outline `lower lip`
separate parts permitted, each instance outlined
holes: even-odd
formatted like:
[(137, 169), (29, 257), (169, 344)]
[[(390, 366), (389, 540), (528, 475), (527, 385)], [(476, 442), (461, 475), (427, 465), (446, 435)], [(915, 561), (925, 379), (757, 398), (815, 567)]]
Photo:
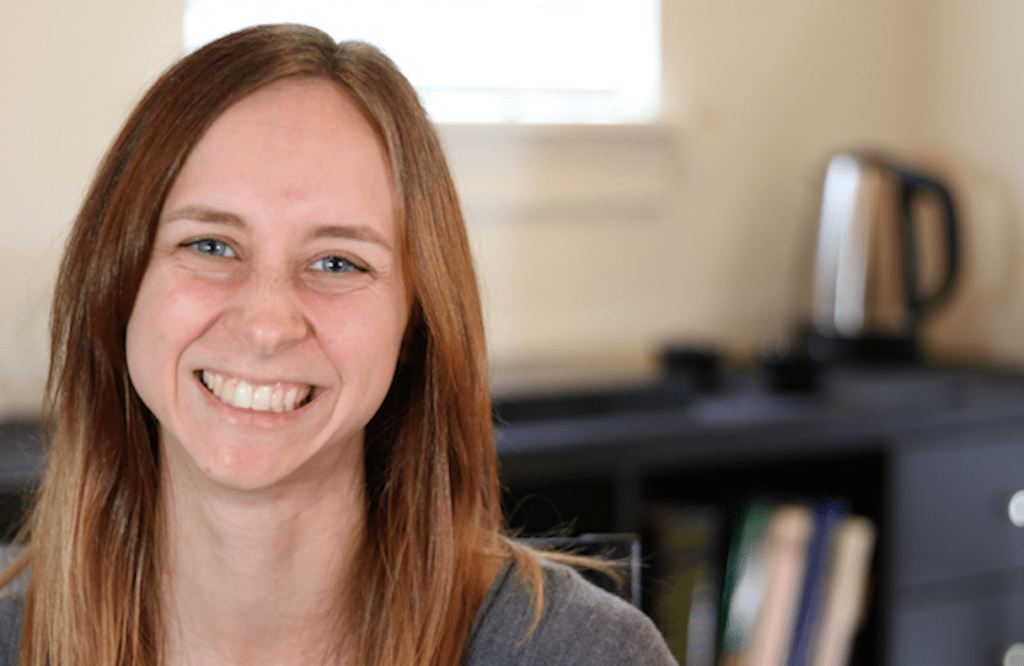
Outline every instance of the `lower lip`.
[(231, 424), (245, 428), (264, 430), (280, 427), (302, 417), (309, 408), (315, 404), (319, 403), (323, 395), (323, 391), (318, 392), (313, 399), (299, 407), (287, 412), (260, 411), (236, 407), (219, 400), (197, 377), (194, 381), (209, 405), (220, 411)]

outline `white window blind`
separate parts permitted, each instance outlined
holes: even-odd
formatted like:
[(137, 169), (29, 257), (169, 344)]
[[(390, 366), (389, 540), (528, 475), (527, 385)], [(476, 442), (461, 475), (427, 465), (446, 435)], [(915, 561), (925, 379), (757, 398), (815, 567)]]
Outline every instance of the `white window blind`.
[(185, 46), (190, 50), (237, 29), (262, 23), (295, 22), (317, 26), (338, 39), (358, 39), (374, 43), (389, 55), (419, 91), (433, 120), (444, 123), (636, 123), (652, 120), (657, 111), (660, 82), (660, 0), (189, 0), (184, 22)]

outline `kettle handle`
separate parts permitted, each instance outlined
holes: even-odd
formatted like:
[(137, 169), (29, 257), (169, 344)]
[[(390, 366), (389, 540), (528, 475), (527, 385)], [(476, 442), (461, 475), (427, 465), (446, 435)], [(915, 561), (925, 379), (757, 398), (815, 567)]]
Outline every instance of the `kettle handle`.
[[(902, 237), (905, 294), (912, 324), (915, 328), (926, 312), (948, 299), (958, 278), (960, 266), (959, 233), (958, 217), (952, 195), (942, 183), (930, 177), (914, 172), (900, 171), (898, 175), (900, 183), (900, 206), (901, 214), (900, 225)], [(926, 295), (919, 294), (917, 245), (912, 210), (913, 197), (919, 191), (928, 191), (936, 196), (942, 212), (942, 220), (945, 232), (945, 273), (940, 283), (933, 293)]]

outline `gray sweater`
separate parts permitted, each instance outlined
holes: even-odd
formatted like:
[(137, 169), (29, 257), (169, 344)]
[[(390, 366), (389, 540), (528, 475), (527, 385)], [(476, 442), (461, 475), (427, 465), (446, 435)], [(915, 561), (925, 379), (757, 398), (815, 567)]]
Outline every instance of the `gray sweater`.
[[(676, 664), (658, 631), (647, 617), (633, 606), (585, 581), (577, 572), (562, 565), (544, 564), (544, 605), (538, 625), (530, 632), (534, 617), (534, 608), (527, 585), (520, 580), (515, 565), (509, 561), (501, 569), (475, 617), (468, 635), (461, 666), (539, 666), (548, 664), (562, 666), (671, 666)], [(15, 593), (0, 600), (0, 666), (16, 666), (23, 610), (23, 595)]]
[(540, 620), (531, 634), (529, 630), (535, 616), (528, 586), (521, 580), (514, 564), (509, 561), (504, 565), (486, 596), (471, 625), (462, 662), (462, 666), (611, 666), (626, 665), (649, 666), (671, 666), (676, 664), (663, 639), (649, 618), (632, 605), (586, 581), (575, 571), (565, 566), (551, 563), (544, 564), (544, 604)]

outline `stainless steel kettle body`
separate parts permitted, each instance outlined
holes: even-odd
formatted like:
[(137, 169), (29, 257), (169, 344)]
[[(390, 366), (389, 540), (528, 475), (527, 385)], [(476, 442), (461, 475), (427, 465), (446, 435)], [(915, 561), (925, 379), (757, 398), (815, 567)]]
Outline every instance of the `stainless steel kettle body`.
[(935, 178), (902, 167), (878, 155), (849, 153), (833, 156), (827, 168), (823, 190), (815, 260), (813, 314), (813, 330), (807, 341), (808, 351), (815, 357), (892, 361), (916, 360), (920, 354), (920, 328), (925, 315), (949, 297), (957, 280), (959, 261), (959, 228), (954, 200), (947, 187)]

